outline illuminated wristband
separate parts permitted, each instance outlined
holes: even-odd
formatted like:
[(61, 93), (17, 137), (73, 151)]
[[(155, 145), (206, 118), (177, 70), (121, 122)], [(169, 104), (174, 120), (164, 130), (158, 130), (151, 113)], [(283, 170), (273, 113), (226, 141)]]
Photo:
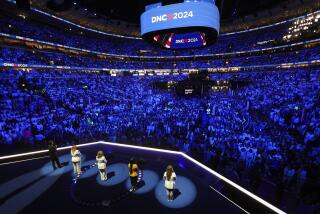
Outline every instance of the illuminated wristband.
[(186, 0), (184, 3), (180, 3), (162, 6), (161, 3), (154, 4), (146, 6), (146, 11), (141, 16), (141, 34), (144, 39), (154, 44), (167, 48), (187, 48), (202, 47), (211, 45), (217, 41), (220, 25), (220, 18), (218, 9), (212, 0), (200, 0), (196, 1)]

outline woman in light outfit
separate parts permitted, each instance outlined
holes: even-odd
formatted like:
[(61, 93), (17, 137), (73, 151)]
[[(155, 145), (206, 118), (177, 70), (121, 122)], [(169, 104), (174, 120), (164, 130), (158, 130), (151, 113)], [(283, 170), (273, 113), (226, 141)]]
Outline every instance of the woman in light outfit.
[(103, 181), (107, 180), (106, 165), (107, 161), (103, 152), (104, 151), (98, 151), (96, 158), (98, 167), (100, 174), (101, 180)]
[(79, 150), (77, 149), (76, 145), (73, 145), (71, 149), (72, 162), (74, 171), (74, 173), (77, 177), (78, 178), (80, 177), (81, 171), (81, 154)]
[(165, 181), (165, 186), (168, 199), (168, 201), (173, 201), (174, 197), (173, 193), (176, 179), (176, 175), (174, 171), (172, 166), (170, 165), (168, 165), (165, 173), (164, 174), (163, 178)]

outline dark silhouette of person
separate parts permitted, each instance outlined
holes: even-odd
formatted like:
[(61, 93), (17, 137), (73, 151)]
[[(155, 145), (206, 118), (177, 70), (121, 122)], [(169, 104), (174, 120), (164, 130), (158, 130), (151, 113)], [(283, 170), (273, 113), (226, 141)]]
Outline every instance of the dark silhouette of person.
[(57, 167), (61, 168), (63, 166), (60, 163), (57, 153), (57, 144), (56, 146), (52, 140), (51, 141), (50, 139), (48, 148), (49, 152), (49, 156), (51, 160), (54, 171)]

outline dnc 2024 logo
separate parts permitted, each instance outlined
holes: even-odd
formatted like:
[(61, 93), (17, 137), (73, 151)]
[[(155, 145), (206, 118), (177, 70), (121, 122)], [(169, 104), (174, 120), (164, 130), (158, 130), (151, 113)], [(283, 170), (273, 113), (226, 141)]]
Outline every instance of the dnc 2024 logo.
[(178, 19), (185, 19), (193, 17), (193, 11), (186, 11), (184, 12), (178, 12), (165, 14), (156, 16), (152, 16), (151, 18), (151, 22), (154, 23), (166, 21)]

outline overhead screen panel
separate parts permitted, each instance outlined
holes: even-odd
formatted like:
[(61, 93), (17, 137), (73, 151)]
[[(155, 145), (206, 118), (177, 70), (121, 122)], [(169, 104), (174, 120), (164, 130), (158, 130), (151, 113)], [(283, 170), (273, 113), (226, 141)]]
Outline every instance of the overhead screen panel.
[(144, 39), (150, 42), (165, 48), (187, 48), (202, 47), (213, 44), (217, 39), (219, 33), (220, 23), (220, 14), (213, 0), (186, 0), (181, 3), (175, 3), (167, 5), (164, 5), (160, 3), (148, 5), (145, 12), (140, 16), (141, 24), (141, 34)]

